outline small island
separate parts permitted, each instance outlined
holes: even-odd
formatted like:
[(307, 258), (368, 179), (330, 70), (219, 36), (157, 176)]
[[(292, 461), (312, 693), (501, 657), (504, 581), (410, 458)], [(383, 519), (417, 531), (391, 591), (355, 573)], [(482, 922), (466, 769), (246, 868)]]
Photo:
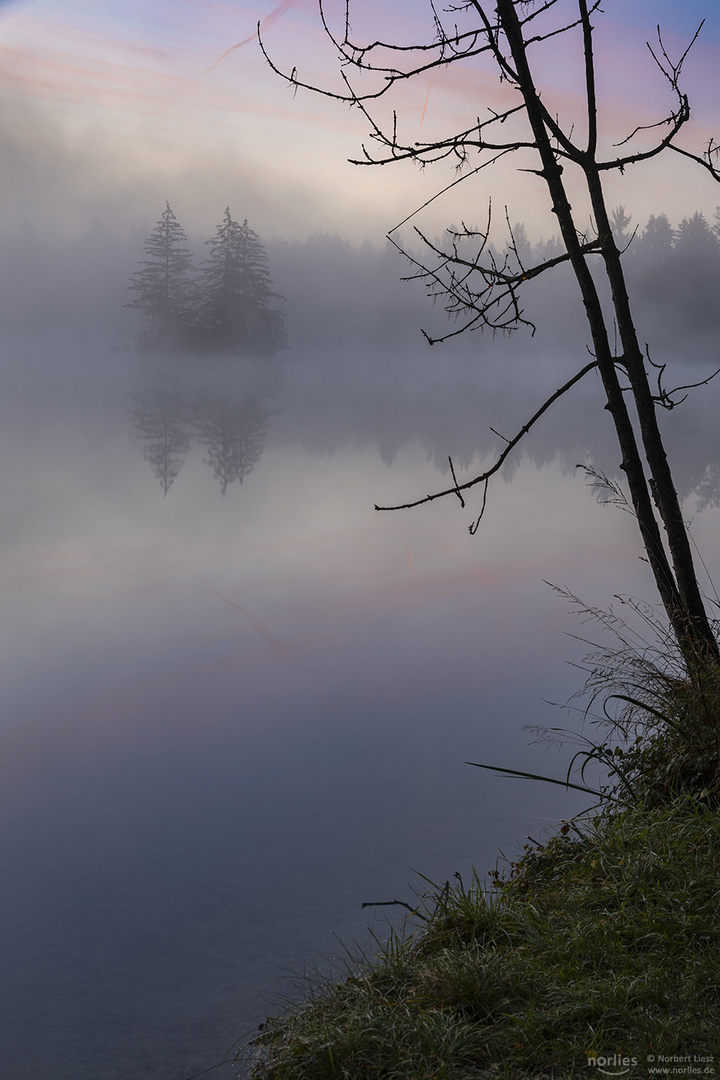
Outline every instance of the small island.
[(196, 269), (186, 235), (168, 203), (166, 207), (144, 244), (145, 257), (128, 285), (135, 297), (125, 306), (138, 310), (143, 318), (137, 345), (143, 350), (178, 350), (202, 353), (217, 351), (249, 355), (273, 354), (286, 346), (283, 314), (270, 305), (281, 296), (273, 292), (266, 252), (257, 234), (250, 228), (246, 218), (241, 224), (233, 219), (228, 206), (213, 238), (207, 241), (211, 253)]

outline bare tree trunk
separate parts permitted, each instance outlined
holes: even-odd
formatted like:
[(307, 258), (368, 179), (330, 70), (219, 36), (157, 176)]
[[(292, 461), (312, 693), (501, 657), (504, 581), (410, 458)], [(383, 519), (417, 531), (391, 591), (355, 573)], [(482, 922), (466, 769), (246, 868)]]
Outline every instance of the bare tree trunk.
[(619, 253), (612, 234), (597, 169), (587, 168), (586, 172), (595, 218), (602, 244), (602, 252), (611, 289), (614, 310), (623, 351), (623, 364), (627, 372), (637, 410), (644, 452), (650, 469), (652, 494), (665, 528), (679, 594), (697, 643), (707, 641), (713, 655), (718, 656), (716, 644), (709, 626), (695, 572), (688, 535), (658, 425), (655, 404), (648, 380), (643, 355), (632, 318), (628, 294)]
[[(497, 0), (497, 14), (511, 50), (521, 92), (543, 167), (540, 174), (545, 180), (583, 300), (599, 370), (623, 457), (621, 467), (626, 475), (644, 546), (664, 607), (686, 660), (694, 670), (705, 658), (720, 660), (720, 652), (707, 617), (697, 582), (687, 533), (657, 424), (656, 411), (632, 317), (619, 255), (610, 228), (598, 170), (595, 164), (594, 85), (588, 73), (588, 102), (591, 116), (588, 150), (584, 167), (624, 351), (623, 366), (627, 370), (638, 415), (644, 452), (650, 469), (652, 491), (667, 534), (674, 574), (664, 547), (642, 461), (618, 377), (601, 302), (580, 243), (562, 177), (563, 170), (553, 150), (542, 107), (527, 60), (521, 27), (512, 0)], [(586, 8), (584, 29), (589, 32)]]

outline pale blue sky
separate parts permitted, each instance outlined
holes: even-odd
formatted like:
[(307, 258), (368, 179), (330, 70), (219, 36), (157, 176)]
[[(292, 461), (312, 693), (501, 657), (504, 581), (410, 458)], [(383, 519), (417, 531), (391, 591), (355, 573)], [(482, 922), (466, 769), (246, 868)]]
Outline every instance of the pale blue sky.
[[(304, 236), (318, 228), (380, 242), (386, 230), (450, 178), (444, 169), (422, 175), (415, 168), (357, 169), (346, 164), (367, 133), (367, 122), (341, 105), (305, 94), (294, 96), (267, 68), (254, 41), (232, 48), (252, 35), (259, 19), (274, 57), (310, 80), (337, 82), (336, 56), (319, 31), (315, 0), (288, 0), (278, 3), (159, 0), (150, 7), (139, 0), (15, 0), (0, 9), (4, 115), (0, 121), (5, 199), (0, 225), (45, 214), (60, 228), (73, 231), (100, 217), (109, 227), (147, 224), (168, 197), (191, 229), (207, 231), (227, 202), (252, 220), (263, 234)], [(693, 0), (680, 6), (670, 0), (608, 0), (596, 18), (606, 134), (610, 144), (639, 124), (667, 114), (668, 98), (643, 42), (661, 21), (670, 52), (681, 50), (703, 16), (708, 23), (686, 67), (696, 129), (685, 136), (687, 146), (700, 148), (720, 127), (718, 83), (720, 39), (717, 11), (709, 0)], [(398, 105), (412, 138), (444, 132), (498, 97), (496, 74), (459, 69), (405, 86)], [(651, 171), (644, 167), (613, 186), (612, 198), (632, 206), (637, 219), (665, 208), (676, 218), (698, 207), (710, 214), (719, 200), (711, 181), (672, 159)], [(356, 0), (354, 30), (408, 41), (427, 32), (427, 10), (413, 0)], [(513, 220), (524, 219), (539, 233), (553, 228), (544, 203), (523, 175), (498, 168), (483, 187), (467, 195), (473, 207), (490, 194), (507, 200)], [(576, 63), (566, 44), (540, 67), (546, 91), (568, 123), (581, 123)], [(468, 212), (459, 199), (437, 212), (437, 227)]]

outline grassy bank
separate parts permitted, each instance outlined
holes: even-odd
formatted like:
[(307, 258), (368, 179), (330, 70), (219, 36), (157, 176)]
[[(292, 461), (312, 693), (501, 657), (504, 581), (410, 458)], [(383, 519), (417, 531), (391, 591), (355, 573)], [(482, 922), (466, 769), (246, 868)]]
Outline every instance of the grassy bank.
[[(478, 879), (469, 887), (449, 884), (426, 898), (423, 927), (403, 940), (393, 937), (372, 960), (359, 963), (344, 981), (321, 988), (293, 1012), (268, 1022), (256, 1042), (258, 1056), (252, 1080), (314, 1080), (325, 1076), (355, 1080), (461, 1080), (473, 1077), (562, 1078), (599, 1072), (587, 1057), (636, 1059), (636, 1063), (605, 1064), (606, 1074), (644, 1077), (655, 1066), (698, 1070), (664, 1075), (720, 1075), (720, 811), (686, 795), (654, 809), (643, 807), (602, 814), (580, 832), (566, 826), (543, 847), (533, 849), (488, 891)], [(663, 1065), (660, 1057), (674, 1055), (689, 1061)]]
[[(698, 662), (691, 675), (667, 634), (652, 646), (611, 612), (581, 609), (614, 635), (615, 646), (596, 648), (586, 660), (588, 708), (581, 713), (595, 735), (580, 734), (580, 749), (572, 760), (584, 784), (585, 766), (602, 767), (607, 781), (599, 788), (600, 812), (594, 817), (562, 825), (544, 846), (528, 847), (519, 862), (465, 886), (459, 881), (429, 892), (418, 909), (419, 928), (403, 937), (394, 936), (372, 957), (358, 962), (340, 982), (317, 987), (304, 1003), (269, 1021), (256, 1039), (252, 1080), (491, 1080), (560, 1080), (580, 1076), (720, 1077), (720, 670), (715, 663)], [(643, 625), (658, 629), (651, 612), (635, 604)]]

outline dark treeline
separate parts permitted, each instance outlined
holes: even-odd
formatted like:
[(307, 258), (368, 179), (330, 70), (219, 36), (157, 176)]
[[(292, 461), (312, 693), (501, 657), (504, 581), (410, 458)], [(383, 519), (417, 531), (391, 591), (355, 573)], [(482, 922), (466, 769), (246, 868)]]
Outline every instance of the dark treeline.
[[(684, 218), (675, 229), (666, 214), (652, 215), (644, 225), (634, 222), (621, 205), (613, 212), (612, 224), (618, 246), (626, 251), (624, 261), (632, 306), (641, 329), (647, 328), (649, 340), (671, 336), (674, 348), (680, 342), (719, 331), (720, 320), (720, 209), (711, 225), (699, 210)], [(518, 224), (513, 229), (507, 252), (511, 261), (520, 261), (527, 267), (562, 253), (561, 246), (556, 239), (532, 245), (523, 224)], [(540, 279), (532, 307), (534, 312), (538, 300), (550, 301), (553, 293), (561, 295), (557, 285), (548, 285)], [(574, 294), (569, 297), (573, 307), (577, 307)]]
[(710, 226), (702, 213), (696, 212), (682, 220), (676, 230), (672, 228), (666, 214), (651, 217), (643, 230), (632, 239), (632, 224), (620, 206), (615, 215), (615, 227), (620, 240), (629, 239), (628, 263), (632, 285), (636, 285), (639, 304), (654, 326), (674, 328), (676, 332), (697, 334), (707, 331), (716, 332), (720, 321), (719, 291), (720, 287), (720, 210), (716, 211), (714, 225)]

